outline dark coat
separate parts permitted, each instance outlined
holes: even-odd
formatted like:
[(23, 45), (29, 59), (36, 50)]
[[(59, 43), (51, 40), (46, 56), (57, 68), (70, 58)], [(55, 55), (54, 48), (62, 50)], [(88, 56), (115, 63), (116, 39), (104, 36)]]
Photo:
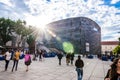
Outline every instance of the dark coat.
[(60, 54), (57, 54), (58, 59), (62, 59), (63, 55), (59, 53)]
[(74, 54), (71, 54), (70, 56), (71, 58), (69, 59), (74, 60)]
[(84, 63), (83, 60), (79, 59), (77, 59), (75, 63), (75, 66), (78, 68), (83, 68), (84, 67)]

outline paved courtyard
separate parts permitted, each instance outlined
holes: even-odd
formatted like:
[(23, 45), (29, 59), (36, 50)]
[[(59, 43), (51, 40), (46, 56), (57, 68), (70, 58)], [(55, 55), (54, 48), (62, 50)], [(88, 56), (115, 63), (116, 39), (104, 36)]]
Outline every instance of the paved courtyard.
[[(62, 65), (60, 66), (58, 65), (58, 61), (57, 57), (53, 57), (55, 58), (44, 58), (44, 60), (42, 61), (32, 61), (32, 63), (29, 67), (29, 71), (27, 72), (25, 71), (26, 67), (24, 64), (24, 60), (23, 59), (19, 61), (18, 67), (18, 71), (11, 72), (12, 67), (13, 63), (13, 61), (10, 61), (10, 63), (7, 71), (4, 71), (4, 67), (5, 63), (4, 61), (0, 61), (0, 80), (77, 80), (77, 74), (75, 70), (75, 66), (69, 65), (68, 67), (66, 64), (65, 60), (66, 60), (64, 56), (62, 60)], [(110, 64), (111, 64), (111, 61), (102, 61), (96, 58), (92, 59), (82, 58), (83, 59), (85, 64), (84, 69), (84, 73), (83, 80), (104, 80), (104, 77), (108, 69)], [(75, 59), (76, 61), (76, 58)]]

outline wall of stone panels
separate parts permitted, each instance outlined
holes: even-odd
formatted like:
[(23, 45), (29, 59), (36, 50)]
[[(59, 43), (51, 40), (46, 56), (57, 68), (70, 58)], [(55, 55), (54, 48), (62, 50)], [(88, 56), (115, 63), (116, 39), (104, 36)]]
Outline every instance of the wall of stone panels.
[[(101, 52), (101, 30), (98, 24), (92, 20), (88, 18), (84, 17), (75, 17), (77, 18), (72, 18), (56, 21), (51, 23), (47, 25), (49, 29), (57, 35), (58, 38), (59, 36), (60, 40), (60, 41), (58, 40), (54, 37), (51, 38), (51, 41), (47, 41), (50, 43), (45, 44), (50, 47), (54, 47), (58, 49), (63, 50), (62, 47), (62, 43), (66, 41), (67, 41), (73, 44), (75, 48), (75, 53), (86, 54), (86, 53), (89, 54), (100, 54)], [(86, 51), (86, 43), (89, 43), (89, 51)]]

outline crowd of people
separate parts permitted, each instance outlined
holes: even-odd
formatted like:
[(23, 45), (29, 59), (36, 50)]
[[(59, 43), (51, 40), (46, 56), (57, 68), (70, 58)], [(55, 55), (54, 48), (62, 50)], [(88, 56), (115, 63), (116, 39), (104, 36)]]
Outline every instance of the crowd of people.
[[(18, 67), (19, 61), (20, 59), (24, 59), (24, 63), (26, 66), (26, 72), (30, 69), (27, 67), (31, 64), (32, 60), (35, 61), (37, 61), (37, 59), (40, 61), (42, 61), (44, 57), (45, 56), (43, 56), (45, 51), (41, 49), (40, 50), (36, 50), (36, 53), (30, 53), (30, 51), (29, 50), (17, 49), (5, 49), (5, 50), (1, 52), (3, 57), (4, 57), (5, 63), (5, 70), (6, 72), (9, 65), (9, 62), (12, 61), (13, 62), (13, 66), (11, 70), (13, 73), (14, 69), (16, 72)], [(31, 56), (31, 55), (33, 55), (32, 59)]]
[(29, 50), (25, 50), (25, 51), (21, 49), (6, 49), (2, 52), (5, 52), (1, 55), (4, 57), (5, 63), (5, 70), (3, 71), (7, 71), (10, 61), (14, 62), (13, 63), (13, 65), (11, 70), (13, 73), (14, 70), (17, 71), (20, 58), (21, 58), (21, 55), (24, 59), (24, 62), (26, 66), (26, 73), (28, 71), (28, 67), (31, 63), (31, 58)]
[[(37, 50), (37, 51), (36, 55), (33, 55), (33, 59), (31, 59), (31, 54), (29, 50), (24, 51), (24, 50), (19, 49), (11, 50), (13, 49), (8, 49), (4, 52), (6, 53), (3, 55), (5, 58), (5, 67), (4, 71), (7, 71), (9, 64), (9, 63), (12, 59), (13, 65), (11, 71), (12, 73), (14, 70), (17, 71), (19, 62), (20, 56), (24, 54), (24, 63), (26, 66), (26, 72), (28, 72), (29, 68), (30, 63), (31, 65), (32, 60), (37, 60), (38, 58), (38, 61), (42, 61), (43, 60), (43, 56), (44, 52), (43, 50)], [(62, 65), (61, 62), (63, 57), (65, 56), (66, 60), (66, 65), (69, 66), (70, 64), (75, 66), (76, 67), (77, 77), (78, 75), (78, 80), (82, 80), (83, 74), (84, 61), (82, 60), (80, 55), (78, 55), (78, 57), (75, 61), (75, 63), (73, 63), (74, 61), (74, 53), (70, 53), (64, 54), (62, 52), (58, 53), (57, 54), (58, 61), (59, 63), (57, 64)], [(112, 63), (111, 66), (111, 67), (108, 71), (104, 79), (105, 80), (120, 80), (120, 58), (115, 58)]]
[[(67, 53), (66, 55), (65, 53), (66, 59), (66, 65), (69, 65), (71, 62), (71, 65), (73, 65), (74, 55), (74, 53)], [(58, 53), (57, 56), (59, 61), (59, 65), (61, 65), (61, 60), (64, 55), (63, 53)]]
[(44, 57), (44, 55), (46, 51), (41, 49), (37, 49), (33, 56), (33, 60), (36, 61), (38, 56), (40, 62), (41, 61), (42, 61)]
[[(83, 60), (82, 60), (80, 55), (78, 55), (78, 57), (76, 61), (75, 60), (75, 65), (78, 78), (78, 80), (82, 80), (83, 74), (83, 70), (84, 64)], [(67, 53), (66, 56), (66, 63), (67, 67), (69, 64), (73, 65), (74, 57), (74, 53)], [(63, 53), (58, 53), (57, 56), (59, 60), (59, 65), (61, 65), (61, 60), (63, 56)]]

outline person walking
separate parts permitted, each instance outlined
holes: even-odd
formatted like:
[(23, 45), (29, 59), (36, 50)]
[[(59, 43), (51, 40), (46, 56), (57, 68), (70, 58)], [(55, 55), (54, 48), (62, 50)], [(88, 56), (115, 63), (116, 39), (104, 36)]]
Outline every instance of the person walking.
[(82, 80), (83, 75), (83, 71), (84, 63), (82, 59), (81, 60), (81, 56), (78, 56), (78, 58), (75, 62), (76, 69), (78, 77), (78, 80)]
[(29, 50), (28, 52), (27, 50), (24, 58), (25, 60), (25, 64), (27, 68), (26, 69), (26, 73), (28, 71), (28, 67), (31, 63), (31, 58)]
[(5, 54), (5, 70), (6, 72), (9, 64), (9, 62), (11, 58), (11, 51), (9, 50), (7, 50)]
[(61, 60), (63, 56), (63, 54), (59, 52), (57, 55), (57, 56), (59, 60), (59, 65), (61, 65)]
[(120, 80), (120, 58), (118, 58), (114, 59), (114, 60), (110, 67), (112, 68), (108, 69), (107, 73), (104, 79), (105, 80)]
[(38, 50), (38, 53), (39, 61), (42, 61), (42, 56), (43, 50)]
[(16, 50), (13, 57), (14, 64), (13, 62), (12, 73), (13, 71), (15, 66), (16, 66), (15, 71), (17, 71), (18, 64), (20, 55), (20, 52), (21, 54), (20, 50)]
[(71, 53), (70, 57), (71, 65), (73, 65), (74, 57), (74, 53)]
[(66, 56), (66, 64), (69, 65), (70, 61), (70, 53), (67, 53)]

